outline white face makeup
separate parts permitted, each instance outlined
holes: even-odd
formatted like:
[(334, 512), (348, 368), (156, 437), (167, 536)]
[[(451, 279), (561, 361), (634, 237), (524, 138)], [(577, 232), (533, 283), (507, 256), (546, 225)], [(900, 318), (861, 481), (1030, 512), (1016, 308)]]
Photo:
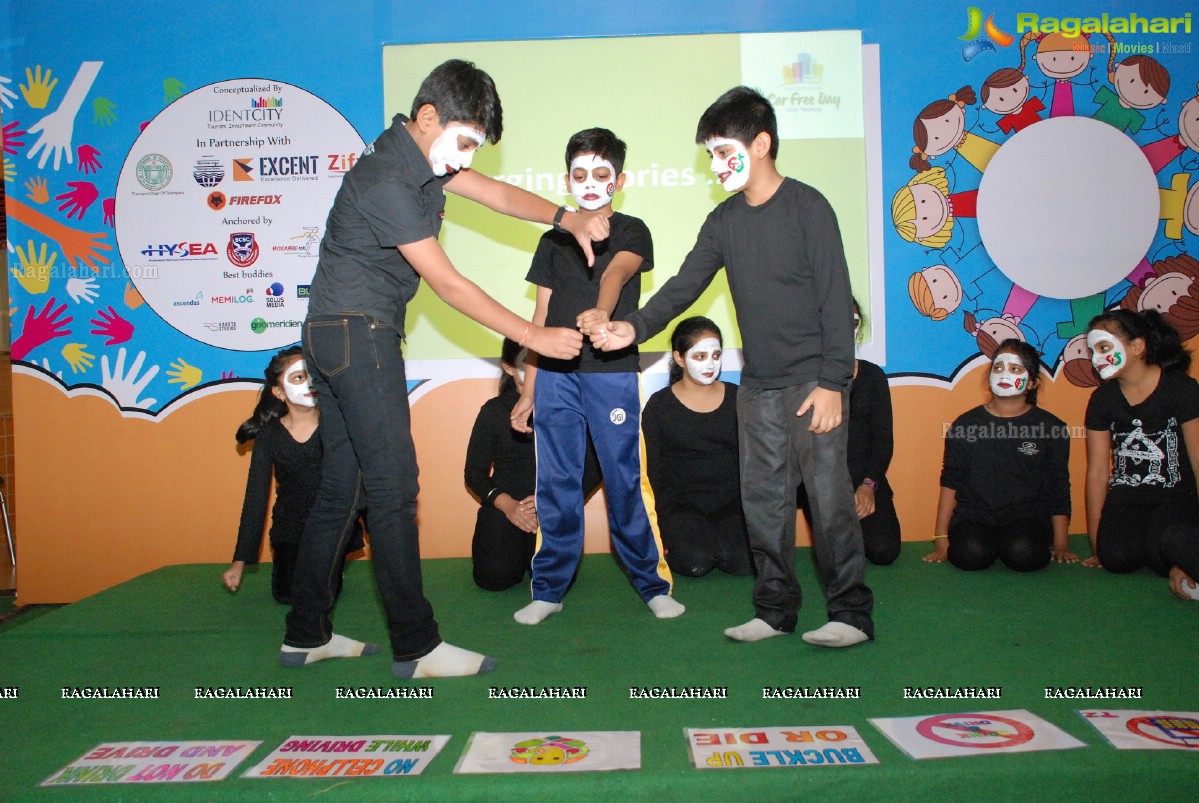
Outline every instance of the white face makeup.
[(311, 386), (305, 360), (299, 359), (288, 368), (283, 377), (283, 388), (288, 401), (296, 405), (306, 407), (314, 407), (316, 403), (316, 396)]
[(1015, 354), (1009, 352), (1005, 352), (997, 355), (992, 365), (989, 382), (992, 393), (997, 397), (1013, 397), (1021, 395), (1027, 391), (1029, 383), (1028, 373), (1023, 364)]
[(684, 355), (684, 363), (687, 374), (697, 383), (703, 385), (711, 385), (719, 376), (721, 367), (722, 347), (720, 340), (714, 337), (705, 337), (694, 344)]
[(569, 176), (569, 186), (571, 194), (579, 207), (588, 211), (594, 211), (610, 203), (616, 188), (617, 172), (611, 162), (591, 153), (586, 153), (578, 156), (571, 162)]
[(1091, 362), (1103, 380), (1110, 379), (1122, 369), (1127, 361), (1127, 351), (1124, 345), (1113, 335), (1105, 330), (1099, 329), (1093, 329), (1087, 335), (1087, 344), (1092, 353)]
[(712, 156), (711, 169), (727, 192), (735, 192), (743, 188), (748, 181), (750, 169), (749, 156), (744, 146), (738, 141), (726, 138), (714, 138), (704, 141), (704, 147)]
[(485, 143), (485, 135), (476, 129), (467, 126), (454, 124), (447, 127), (434, 141), (430, 149), (429, 161), (435, 175), (440, 177), (469, 168), (475, 151)]

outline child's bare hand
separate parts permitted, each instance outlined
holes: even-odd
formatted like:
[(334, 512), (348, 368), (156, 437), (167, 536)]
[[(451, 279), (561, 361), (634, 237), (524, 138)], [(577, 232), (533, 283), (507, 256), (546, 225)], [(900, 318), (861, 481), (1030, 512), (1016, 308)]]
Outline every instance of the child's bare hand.
[(521, 531), (529, 533), (536, 533), (538, 525), (535, 503), (535, 497), (531, 495), (523, 500), (511, 500), (507, 506), (507, 510), (503, 511), (510, 522)]
[(583, 339), (582, 334), (576, 330), (563, 327), (546, 327), (534, 326), (530, 328), (526, 344), (529, 350), (548, 357), (560, 359), (570, 359), (579, 355), (581, 351)]
[(606, 310), (599, 308), (592, 308), (581, 313), (577, 316), (576, 323), (577, 328), (581, 331), (584, 336), (591, 336), (597, 330), (609, 322), (609, 315)]
[(1195, 589), (1197, 585), (1196, 581), (1181, 568), (1176, 565), (1170, 569), (1169, 576), (1170, 588), (1175, 595), (1185, 600), (1190, 600), (1195, 598)]
[(225, 586), (232, 592), (238, 591), (240, 584), (245, 564), (243, 561), (234, 561), (231, 565), (222, 575), (222, 580)]
[(533, 398), (522, 394), (513, 409), (510, 419), (510, 423), (513, 429), (519, 432), (526, 433), (532, 432), (532, 428), (528, 424), (529, 419), (534, 410)]
[(842, 414), (841, 393), (823, 388), (817, 387), (808, 395), (795, 415), (803, 417), (810, 410), (812, 414), (809, 431), (818, 434), (823, 434), (830, 432), (841, 424)]
[(612, 351), (622, 349), (632, 345), (635, 338), (635, 330), (630, 323), (623, 321), (610, 321), (604, 325), (594, 328), (591, 333), (590, 338), (592, 345), (604, 351)]
[(931, 563), (941, 563), (947, 560), (949, 544), (948, 543), (949, 538), (935, 538), (933, 551), (923, 557), (923, 561)]
[(608, 239), (610, 231), (609, 221), (606, 216), (598, 212), (572, 212), (565, 215), (561, 223), (561, 227), (573, 235), (585, 254), (589, 268), (594, 266), (594, 253), (592, 249), (592, 242), (598, 242)]

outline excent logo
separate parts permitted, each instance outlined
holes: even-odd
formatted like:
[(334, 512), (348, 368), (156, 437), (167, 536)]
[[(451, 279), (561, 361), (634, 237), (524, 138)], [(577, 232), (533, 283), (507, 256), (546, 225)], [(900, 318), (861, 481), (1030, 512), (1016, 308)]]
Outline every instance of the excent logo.
[(245, 182), (255, 180), (251, 174), (254, 169), (252, 166), (252, 158), (238, 158), (232, 160), (234, 181)]
[(249, 196), (244, 195), (240, 196), (230, 196), (227, 203), (231, 206), (238, 205), (257, 205), (261, 204), (266, 205), (281, 204), (281, 195), (265, 195)]
[(318, 172), (319, 160), (317, 155), (300, 156), (259, 157), (259, 175), (263, 177), (274, 177), (314, 175)]
[(196, 243), (182, 242), (173, 244), (149, 244), (140, 253), (144, 256), (151, 257), (183, 259), (189, 257), (212, 256), (219, 256), (214, 243)]
[(1127, 16), (1113, 16), (1107, 13), (1094, 17), (1075, 17), (1059, 18), (1027, 13), (1017, 13), (1017, 33), (1033, 32), (1038, 34), (1059, 33), (1068, 38), (1092, 33), (1133, 34), (1139, 33), (1188, 34), (1192, 32), (1191, 13), (1187, 12), (1181, 17), (1160, 17), (1146, 18), (1133, 13)]

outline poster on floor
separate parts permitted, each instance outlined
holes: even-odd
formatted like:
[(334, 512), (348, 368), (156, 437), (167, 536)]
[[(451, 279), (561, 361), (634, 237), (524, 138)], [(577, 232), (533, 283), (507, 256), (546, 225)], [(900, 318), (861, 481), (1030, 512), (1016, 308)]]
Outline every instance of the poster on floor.
[(450, 736), (371, 735), (367, 736), (291, 736), (241, 776), (247, 778), (399, 777), (419, 775), (449, 741)]
[(591, 732), (569, 731), (535, 731), (531, 732), (499, 733), (477, 732), (472, 734), (454, 772), (459, 773), (543, 773), (641, 769), (640, 731), (609, 731)]
[(914, 759), (921, 759), (1079, 748), (1087, 745), (1025, 709), (999, 711), (891, 718), (873, 718), (869, 721), (898, 747)]
[(1199, 751), (1199, 712), (1184, 712), (1125, 710), (1079, 710), (1080, 714), (1103, 735), (1114, 748), (1128, 750), (1190, 750)]
[(784, 728), (719, 728), (685, 729), (693, 765), (698, 769), (754, 768), (766, 767), (802, 767), (877, 764), (878, 760), (854, 728), (849, 726), (805, 726)]
[(42, 782), (41, 786), (54, 786), (147, 783), (173, 783), (223, 780), (260, 745), (261, 741), (141, 741), (135, 742), (108, 742), (100, 744)]

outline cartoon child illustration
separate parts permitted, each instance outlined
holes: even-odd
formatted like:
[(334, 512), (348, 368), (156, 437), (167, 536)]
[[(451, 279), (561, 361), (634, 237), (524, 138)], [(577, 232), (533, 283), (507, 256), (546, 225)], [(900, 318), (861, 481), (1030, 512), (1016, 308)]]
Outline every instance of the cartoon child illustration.
[(894, 226), (901, 237), (907, 241), (914, 242), (933, 250), (942, 249), (948, 244), (953, 234), (955, 217), (976, 217), (977, 190), (950, 194), (944, 168), (937, 167), (919, 173), (894, 195), (892, 203), (892, 217)]
[[(1186, 100), (1180, 110), (1178, 120), (1178, 134), (1166, 137), (1141, 147), (1155, 174), (1159, 172), (1175, 159), (1189, 150), (1193, 153), (1199, 153), (1199, 94)], [(1199, 168), (1199, 162), (1194, 165)]]
[(952, 269), (948, 265), (941, 264), (931, 266), (910, 276), (908, 284), (909, 297), (920, 314), (935, 321), (943, 321), (957, 309), (963, 298), (962, 284)]
[(934, 101), (925, 107), (917, 116), (913, 125), (913, 133), (915, 144), (909, 164), (914, 169), (920, 172), (931, 170), (930, 160), (954, 150), (979, 171), (983, 171), (1000, 146), (996, 143), (974, 134), (966, 130), (965, 106), (977, 102), (975, 93), (971, 86), (964, 86), (946, 99)]
[(568, 764), (583, 760), (589, 753), (589, 749), (584, 741), (555, 735), (540, 739), (533, 739), (517, 743), (511, 751), (510, 758), (514, 763), (543, 766)]
[[(1026, 62), (1026, 47), (1035, 40), (1037, 45), (1034, 59), (1043, 74), (1053, 82), (1053, 94), (1050, 110), (1050, 117), (1074, 116), (1075, 110), (1073, 91), (1073, 79), (1085, 71), (1090, 65), (1092, 50), (1088, 43), (1090, 35), (1068, 37), (1059, 32), (1041, 34), (1031, 31), (1023, 36), (1020, 43), (1021, 59), (1017, 69), (1023, 70)], [(1116, 51), (1114, 38), (1110, 34), (1102, 33), (1108, 41), (1109, 63), (1108, 71), (1112, 70)]]
[(973, 313), (968, 312), (964, 314), (964, 329), (975, 338), (980, 352), (988, 358), (993, 360), (1000, 343), (1012, 338), (1025, 342), (1029, 339), (1019, 327), (1019, 320), (1009, 314), (1002, 314), (988, 318), (980, 322)]
[(1103, 382), (1092, 362), (1090, 349), (1087, 343), (1087, 336), (1084, 331), (1069, 340), (1063, 350), (1061, 357), (1062, 361), (1058, 371), (1058, 376), (1064, 376), (1069, 383), (1079, 388), (1092, 388), (1097, 387)]
[(1040, 114), (1045, 108), (1040, 98), (1032, 94), (1029, 80), (1023, 71), (1013, 68), (1002, 68), (993, 72), (984, 82), (980, 91), (983, 108), (1000, 116), (997, 127), (1008, 134), (1018, 132), (1042, 119)]
[(1148, 55), (1132, 55), (1109, 70), (1109, 79), (1115, 88), (1114, 92), (1107, 86), (1100, 86), (1093, 99), (1101, 107), (1094, 113), (1093, 118), (1110, 124), (1122, 132), (1137, 134), (1145, 124), (1145, 117), (1142, 112), (1165, 103), (1170, 84), (1169, 72), (1158, 62)]
[(1199, 235), (1199, 202), (1195, 201), (1198, 181), (1194, 186), (1190, 186), (1191, 173), (1177, 173), (1172, 176), (1169, 188), (1159, 187), (1160, 210), (1159, 219), (1165, 221), (1163, 235), (1172, 240), (1181, 240), (1184, 227), (1193, 234)]
[(1151, 273), (1130, 289), (1119, 305), (1124, 309), (1135, 312), (1143, 312), (1149, 309), (1156, 309), (1167, 322), (1175, 328), (1184, 343), (1199, 334), (1199, 261), (1186, 253), (1154, 262)]

